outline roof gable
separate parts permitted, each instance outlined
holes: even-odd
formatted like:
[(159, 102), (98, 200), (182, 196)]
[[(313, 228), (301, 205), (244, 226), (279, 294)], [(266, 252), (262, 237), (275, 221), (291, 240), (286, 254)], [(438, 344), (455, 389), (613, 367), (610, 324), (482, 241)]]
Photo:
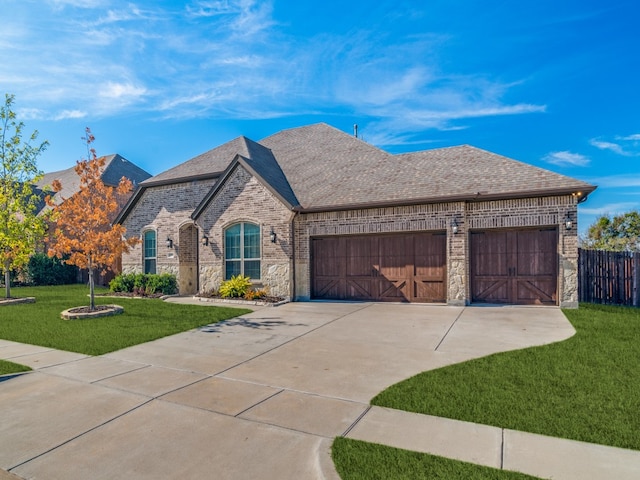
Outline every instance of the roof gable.
[(174, 183), (178, 183), (189, 179), (203, 177), (212, 177), (219, 176), (223, 173), (238, 154), (247, 157), (251, 157), (251, 152), (254, 148), (255, 142), (243, 136), (240, 136), (215, 148), (188, 160), (149, 179), (142, 183), (142, 186), (148, 186), (157, 184)]
[(249, 173), (255, 177), (267, 188), (285, 205), (291, 209), (299, 205), (299, 203), (278, 163), (270, 150), (263, 146), (248, 139), (244, 139), (246, 143), (247, 156), (238, 154), (229, 165), (223, 174), (202, 201), (193, 213), (191, 217), (195, 220), (199, 217), (222, 188), (237, 166), (242, 165)]

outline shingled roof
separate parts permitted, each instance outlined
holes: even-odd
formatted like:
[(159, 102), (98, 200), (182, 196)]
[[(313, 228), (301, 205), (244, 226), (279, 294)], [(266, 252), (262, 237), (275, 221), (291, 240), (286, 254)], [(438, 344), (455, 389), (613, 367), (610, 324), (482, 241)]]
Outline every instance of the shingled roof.
[(581, 192), (584, 198), (596, 187), (584, 182), (467, 145), (394, 155), (323, 123), (285, 130), (255, 142), (245, 137), (239, 137), (147, 180), (141, 183), (142, 188), (125, 209), (118, 221), (125, 220), (143, 189), (156, 185), (182, 182), (198, 178), (218, 178), (216, 184), (194, 213), (193, 218), (198, 216), (214, 196), (230, 173), (239, 164), (245, 167), (292, 209), (302, 211), (325, 211), (350, 208), (452, 201), (555, 195)]
[(146, 187), (156, 185), (181, 182), (187, 181), (191, 179), (200, 179), (211, 178), (219, 176), (224, 172), (237, 155), (249, 158), (258, 153), (258, 144), (242, 135), (222, 145), (197, 156), (157, 175), (143, 182), (141, 186)]
[(342, 209), (359, 206), (405, 204), (485, 198), (507, 198), (581, 192), (585, 195), (596, 189), (593, 185), (543, 169), (526, 164), (470, 146), (451, 147), (397, 155), (390, 154), (325, 124), (318, 124), (280, 132), (259, 142), (270, 148), (290, 183), (303, 209), (307, 211)]
[[(134, 184), (134, 188), (140, 183), (152, 176), (147, 172), (118, 154), (112, 154), (104, 157), (105, 161), (104, 169), (101, 176), (102, 180), (106, 185), (113, 186), (117, 186), (122, 177), (128, 178)], [(58, 204), (62, 202), (64, 198), (69, 198), (79, 191), (80, 179), (74, 167), (63, 170), (46, 173), (40, 181), (36, 184), (37, 188), (44, 191), (49, 190), (55, 180), (61, 181), (62, 189), (54, 195), (54, 201)]]

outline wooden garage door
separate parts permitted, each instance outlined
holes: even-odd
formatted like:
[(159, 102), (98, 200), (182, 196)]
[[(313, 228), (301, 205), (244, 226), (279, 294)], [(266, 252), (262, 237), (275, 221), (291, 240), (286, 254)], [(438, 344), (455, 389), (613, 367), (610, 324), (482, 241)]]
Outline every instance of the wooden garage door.
[(312, 297), (320, 299), (346, 299), (388, 301), (431, 302), (446, 302), (446, 235), (442, 233), (417, 233), (415, 234), (360, 236), (330, 237), (316, 238), (312, 239)]
[(522, 304), (557, 304), (557, 230), (553, 228), (529, 230), (472, 232), (470, 241), (471, 251), (472, 301), (477, 302)]

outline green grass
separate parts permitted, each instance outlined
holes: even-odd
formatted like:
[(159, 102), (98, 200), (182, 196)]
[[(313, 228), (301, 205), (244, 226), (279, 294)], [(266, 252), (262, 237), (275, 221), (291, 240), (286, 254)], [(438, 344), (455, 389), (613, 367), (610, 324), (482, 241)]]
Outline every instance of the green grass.
[(88, 304), (88, 288), (82, 284), (51, 287), (13, 288), (12, 295), (16, 297), (34, 296), (37, 303), (27, 304), (18, 304), (0, 307), (0, 338), (13, 341), (92, 355), (103, 354), (244, 314), (252, 310), (235, 308), (173, 304), (157, 299), (140, 299), (96, 297), (96, 305), (114, 303), (124, 307), (125, 313), (116, 316), (79, 320), (62, 320), (59, 315), (65, 309)]
[(398, 409), (589, 442), (640, 450), (640, 314), (640, 309), (583, 304), (578, 310), (563, 311), (578, 331), (575, 336), (563, 342), (545, 346), (498, 354), (420, 374), (387, 389), (373, 399), (371, 404)]
[(332, 451), (332, 456), (337, 470), (343, 480), (438, 480), (522, 480), (538, 478), (519, 473), (491, 468), (422, 453), (409, 451), (346, 438), (339, 437), (334, 440)]
[(8, 361), (0, 360), (0, 375), (4, 375), (18, 373), (28, 371), (32, 369), (29, 367), (10, 362)]

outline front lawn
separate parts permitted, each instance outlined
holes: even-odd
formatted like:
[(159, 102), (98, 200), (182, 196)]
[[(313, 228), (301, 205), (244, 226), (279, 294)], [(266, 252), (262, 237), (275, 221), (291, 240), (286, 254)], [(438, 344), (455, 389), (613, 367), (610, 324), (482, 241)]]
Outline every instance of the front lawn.
[(538, 478), (519, 473), (486, 467), (427, 454), (409, 451), (356, 440), (340, 437), (335, 439), (332, 449), (332, 456), (337, 470), (343, 480), (438, 480), (524, 480)]
[[(0, 338), (13, 341), (91, 355), (99, 355), (245, 314), (252, 310), (236, 308), (173, 304), (157, 299), (141, 299), (96, 297), (96, 305), (115, 303), (124, 307), (124, 314), (108, 317), (79, 320), (61, 320), (60, 313), (65, 309), (89, 304), (88, 289), (85, 285), (65, 285), (53, 287), (12, 288), (12, 294), (17, 297), (36, 296), (36, 303), (5, 306), (0, 307)], [(105, 288), (96, 292), (107, 292)]]
[(29, 367), (10, 362), (8, 361), (0, 360), (0, 375), (4, 375), (23, 372), (31, 370), (31, 368)]
[(425, 372), (388, 388), (373, 399), (372, 404), (397, 409), (451, 418), (506, 428), (583, 441), (640, 450), (640, 309), (582, 304), (579, 309), (563, 311), (578, 331), (575, 336), (563, 342), (519, 351), (501, 353), (432, 371)]

